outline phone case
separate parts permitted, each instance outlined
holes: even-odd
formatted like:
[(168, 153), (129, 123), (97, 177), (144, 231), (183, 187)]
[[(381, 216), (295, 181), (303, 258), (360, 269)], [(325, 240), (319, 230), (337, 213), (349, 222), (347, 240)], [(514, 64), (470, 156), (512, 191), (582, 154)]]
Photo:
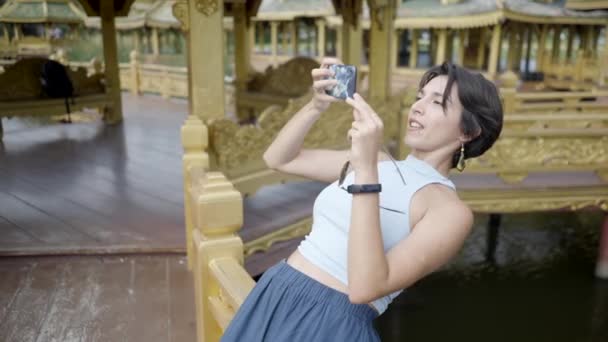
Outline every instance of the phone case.
[(357, 76), (356, 67), (352, 65), (333, 64), (328, 66), (330, 70), (334, 71), (335, 75), (334, 78), (338, 80), (338, 83), (331, 89), (326, 91), (327, 94), (335, 97), (344, 100), (348, 97), (352, 98), (356, 90), (356, 80)]

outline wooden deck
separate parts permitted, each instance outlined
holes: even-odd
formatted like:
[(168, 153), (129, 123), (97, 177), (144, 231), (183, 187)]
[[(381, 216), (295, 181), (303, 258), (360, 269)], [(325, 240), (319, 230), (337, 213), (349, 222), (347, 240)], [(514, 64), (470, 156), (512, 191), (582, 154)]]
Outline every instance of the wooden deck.
[[(14, 119), (4, 120), (5, 134), (0, 150), (0, 256), (30, 255), (71, 255), (127, 253), (185, 253), (185, 237), (181, 164), (180, 128), (187, 114), (187, 102), (183, 100), (165, 100), (156, 96), (136, 97), (123, 93), (124, 124), (117, 126), (106, 126), (98, 119), (66, 125)], [(245, 243), (279, 227), (310, 216), (314, 199), (325, 184), (314, 182), (300, 182), (290, 184), (264, 187), (255, 195), (244, 199), (244, 226), (241, 233)], [(286, 254), (284, 243), (267, 255), (275, 255), (267, 260), (256, 254), (247, 259), (247, 269), (257, 275)]]
[(43, 257), (0, 257), (0, 273), (2, 277), (0, 284), (0, 341), (71, 341), (103, 342), (110, 341), (159, 341), (176, 342), (195, 341), (196, 331), (193, 284), (191, 273), (187, 271), (185, 257), (172, 255), (140, 256), (129, 256)]

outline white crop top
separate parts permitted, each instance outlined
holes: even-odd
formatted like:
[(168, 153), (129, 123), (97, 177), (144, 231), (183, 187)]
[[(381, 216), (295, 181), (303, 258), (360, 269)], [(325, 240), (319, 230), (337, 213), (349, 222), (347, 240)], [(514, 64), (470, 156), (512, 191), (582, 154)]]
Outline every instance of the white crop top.
[[(309, 261), (335, 277), (346, 285), (348, 284), (347, 269), (347, 256), (348, 234), (351, 216), (352, 195), (339, 188), (336, 181), (321, 191), (314, 202), (312, 230), (298, 246), (298, 251)], [(406, 183), (404, 185), (395, 166), (391, 160), (378, 162), (378, 173), (379, 181), (382, 185), (382, 190), (379, 195), (380, 214), (380, 223), (385, 253), (403, 239), (407, 237), (410, 231), (409, 222), (409, 211), (410, 201), (414, 193), (426, 185), (432, 183), (440, 183), (455, 189), (453, 182), (441, 174), (428, 163), (409, 154), (406, 159), (396, 161)], [(404, 290), (400, 290), (376, 300), (371, 303), (381, 315), (387, 308), (389, 303)], [(354, 172), (350, 171), (346, 177), (343, 184), (345, 188), (354, 182)], [(406, 214), (393, 211), (391, 209), (400, 211)]]

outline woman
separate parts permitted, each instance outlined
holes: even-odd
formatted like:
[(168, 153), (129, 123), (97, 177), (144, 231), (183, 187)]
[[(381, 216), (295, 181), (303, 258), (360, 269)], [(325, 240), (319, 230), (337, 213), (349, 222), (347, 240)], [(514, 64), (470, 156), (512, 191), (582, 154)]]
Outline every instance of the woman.
[[(342, 151), (300, 148), (309, 129), (335, 99), (324, 92), (336, 84), (327, 65), (341, 63), (334, 59), (324, 59), (321, 68), (312, 70), (314, 97), (282, 129), (263, 157), (269, 167), (283, 172), (332, 183), (319, 194), (314, 205), (312, 230), (291, 255), (266, 271), (247, 298), (224, 333), (222, 341), (378, 341), (379, 337), (372, 324), (373, 319), (384, 312), (394, 297), (421, 278), (437, 269), (457, 253), (472, 228), (473, 212), (458, 197), (453, 183), (447, 178), (449, 170), (455, 167), (462, 171), (465, 159), (481, 155), (496, 142), (502, 128), (502, 108), (496, 87), (482, 76), (446, 62), (427, 71), (421, 80), (417, 98), (408, 115), (408, 127), (404, 141), (412, 150), (405, 160), (393, 162), (390, 156), (380, 151), (383, 133), (382, 120), (358, 93), (345, 101), (353, 107), (354, 122), (347, 135), (351, 140), (351, 149)], [(367, 184), (371, 192), (358, 192), (347, 185)], [(345, 162), (353, 168), (339, 179), (341, 167)]]

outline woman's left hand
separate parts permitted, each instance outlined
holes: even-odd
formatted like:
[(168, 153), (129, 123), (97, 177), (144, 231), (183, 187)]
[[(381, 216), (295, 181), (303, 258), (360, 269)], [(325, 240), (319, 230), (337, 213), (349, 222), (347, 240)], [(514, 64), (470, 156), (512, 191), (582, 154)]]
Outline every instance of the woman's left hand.
[(351, 128), (348, 132), (348, 136), (351, 141), (350, 162), (354, 170), (361, 170), (377, 167), (378, 155), (383, 138), (383, 123), (381, 119), (366, 101), (356, 92), (353, 98), (347, 98), (346, 102), (354, 108), (353, 112), (354, 120)]

